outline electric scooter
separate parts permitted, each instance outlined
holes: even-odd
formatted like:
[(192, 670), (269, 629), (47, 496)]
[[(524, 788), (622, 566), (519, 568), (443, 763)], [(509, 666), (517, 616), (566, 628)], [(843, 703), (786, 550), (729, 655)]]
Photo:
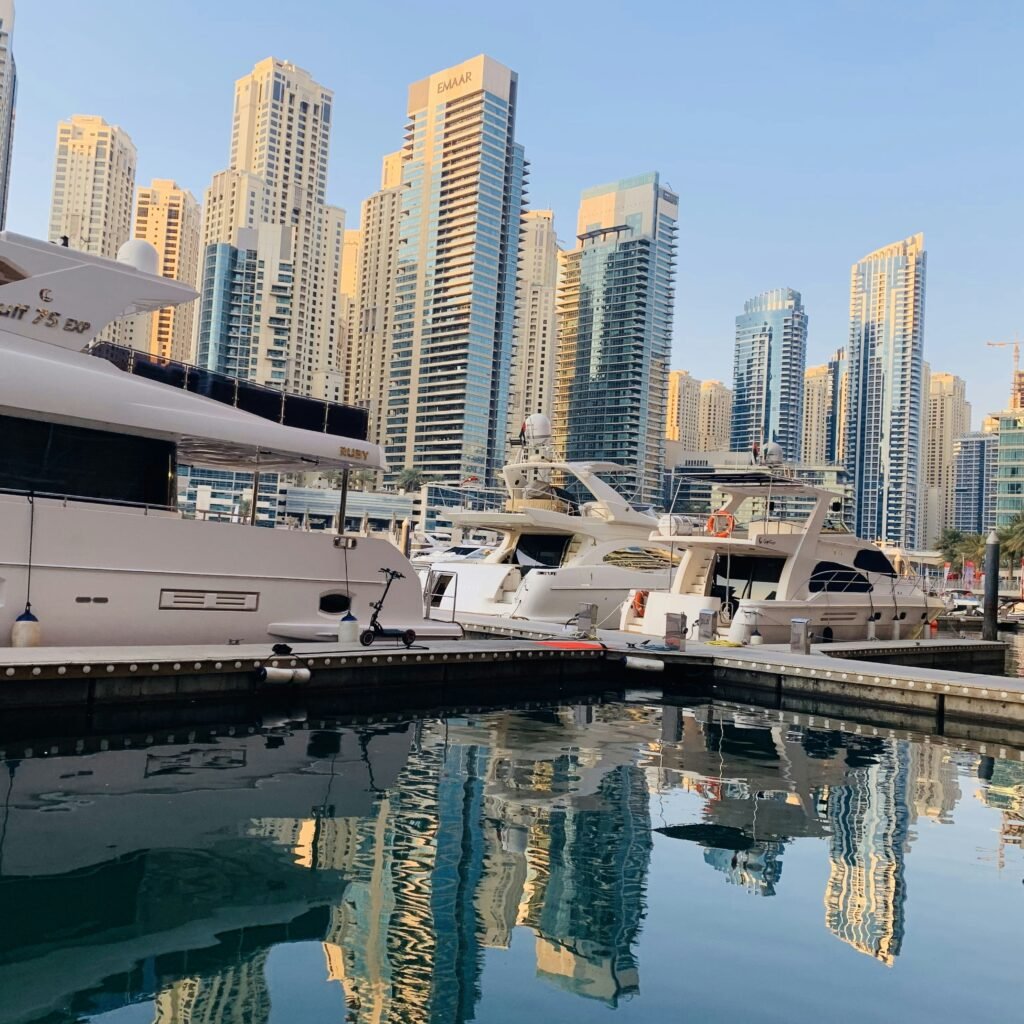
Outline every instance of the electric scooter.
[(382, 595), (378, 601), (369, 605), (373, 609), (368, 628), (361, 633), (359, 638), (361, 645), (368, 647), (378, 638), (399, 640), (407, 649), (416, 641), (416, 633), (411, 629), (402, 630), (394, 628), (387, 628), (380, 625), (379, 616), (392, 583), (397, 579), (405, 579), (404, 574), (390, 568), (382, 567), (379, 571), (384, 574), (386, 581)]

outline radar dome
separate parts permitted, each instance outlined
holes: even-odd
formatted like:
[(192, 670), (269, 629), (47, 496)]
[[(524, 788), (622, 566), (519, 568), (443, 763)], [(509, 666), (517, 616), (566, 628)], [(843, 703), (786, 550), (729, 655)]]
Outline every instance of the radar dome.
[(141, 239), (131, 239), (122, 244), (117, 253), (117, 261), (132, 266), (138, 271), (156, 276), (158, 275), (159, 257), (157, 250), (151, 243)]
[(784, 455), (782, 447), (777, 442), (771, 441), (765, 444), (762, 455), (763, 463), (767, 466), (774, 467), (781, 466), (784, 461)]
[(528, 441), (535, 443), (545, 442), (549, 440), (552, 433), (551, 424), (549, 418), (541, 413), (536, 413), (531, 415), (526, 419), (525, 428), (525, 435)]

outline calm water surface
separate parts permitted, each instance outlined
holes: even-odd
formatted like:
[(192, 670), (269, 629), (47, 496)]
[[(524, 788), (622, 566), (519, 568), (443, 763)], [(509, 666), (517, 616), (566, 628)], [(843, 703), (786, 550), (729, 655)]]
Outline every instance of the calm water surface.
[(88, 741), (78, 755), (19, 747), (0, 769), (0, 1023), (332, 1022), (599, 1021), (988, 1021), (1021, 1019), (1020, 961), (1024, 924), (1024, 762), (1012, 748), (971, 749), (883, 730), (840, 731), (837, 724), (733, 706), (662, 706), (638, 693), (628, 701), (333, 728), (298, 722), (121, 740)]

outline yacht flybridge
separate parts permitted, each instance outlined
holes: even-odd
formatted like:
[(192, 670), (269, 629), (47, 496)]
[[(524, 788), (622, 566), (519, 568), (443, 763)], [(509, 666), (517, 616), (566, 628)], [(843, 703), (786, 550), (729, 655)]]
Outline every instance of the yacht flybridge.
[(360, 536), (303, 533), (183, 519), (176, 508), (175, 472), (178, 462), (260, 473), (384, 467), (381, 449), (368, 442), (361, 411), (297, 397), (138, 353), (124, 359), (124, 369), (81, 349), (115, 318), (191, 301), (197, 294), (188, 286), (156, 276), (156, 252), (145, 243), (129, 242), (116, 262), (8, 233), (0, 234), (0, 646), (8, 643), (15, 622), (30, 606), (45, 645), (261, 642), (273, 638), (317, 640), (336, 636), (339, 617), (349, 611), (364, 623), (384, 586), (383, 567), (405, 574), (391, 589), (382, 617), (386, 625), (414, 629), (418, 634), (444, 633), (444, 626), (422, 622), (422, 601), (409, 562), (388, 542)]
[(467, 622), (476, 617), (502, 617), (564, 623), (575, 617), (582, 603), (597, 605), (597, 624), (610, 629), (618, 618), (618, 609), (630, 589), (666, 587), (671, 583), (673, 562), (670, 548), (649, 539), (660, 523), (654, 515), (637, 510), (600, 475), (623, 471), (619, 464), (563, 462), (554, 458), (549, 450), (550, 425), (545, 415), (530, 416), (519, 447), (519, 458), (502, 469), (507, 496), (502, 510), (449, 512), (448, 517), (457, 529), (495, 533), (500, 540), (484, 557), (432, 561), (429, 572), (423, 571), (425, 599), (431, 614)]
[[(811, 636), (819, 641), (907, 637), (944, 609), (942, 601), (928, 595), (912, 578), (900, 577), (878, 545), (858, 539), (831, 517), (835, 494), (788, 477), (781, 468), (711, 476), (714, 486), (730, 495), (721, 509), (708, 518), (705, 534), (671, 537), (683, 553), (669, 588), (634, 589), (621, 609), (620, 629), (652, 636), (664, 636), (667, 613), (684, 613), (691, 625), (702, 610), (716, 611), (720, 625), (730, 641), (745, 643), (758, 633), (767, 644), (788, 642), (793, 618), (809, 618)], [(741, 512), (748, 509), (746, 526)]]

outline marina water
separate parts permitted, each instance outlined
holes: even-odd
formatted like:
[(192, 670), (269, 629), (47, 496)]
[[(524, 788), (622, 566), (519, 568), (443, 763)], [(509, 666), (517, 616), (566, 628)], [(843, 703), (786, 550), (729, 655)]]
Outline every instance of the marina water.
[(284, 1022), (727, 1021), (999, 1020), (1018, 1014), (1024, 827), (1024, 763), (1015, 748), (952, 745), (942, 739), (737, 706), (663, 704), (650, 693), (632, 692), (608, 701), (342, 724), (302, 712), (152, 732), (83, 733), (76, 739), (5, 739), (0, 770), (0, 1024), (223, 1021)]

